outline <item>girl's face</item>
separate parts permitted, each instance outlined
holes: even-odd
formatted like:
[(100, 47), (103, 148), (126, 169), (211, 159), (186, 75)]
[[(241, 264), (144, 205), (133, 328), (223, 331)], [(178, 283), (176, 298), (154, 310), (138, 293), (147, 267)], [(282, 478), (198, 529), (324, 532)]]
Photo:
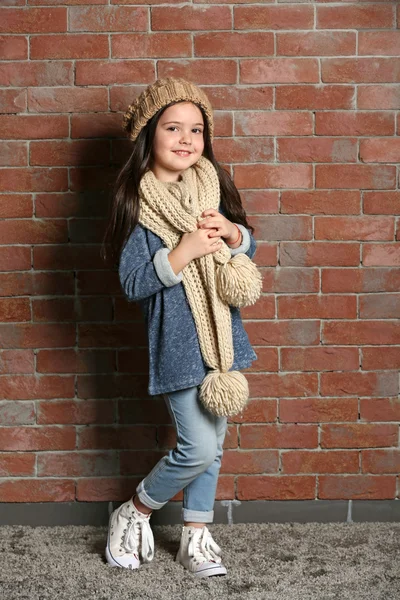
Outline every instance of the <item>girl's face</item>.
[(157, 124), (155, 134), (152, 151), (152, 170), (157, 179), (167, 182), (178, 181), (182, 173), (189, 167), (196, 163), (204, 151), (204, 123), (202, 114), (199, 108), (191, 102), (181, 102), (168, 107), (162, 114)]

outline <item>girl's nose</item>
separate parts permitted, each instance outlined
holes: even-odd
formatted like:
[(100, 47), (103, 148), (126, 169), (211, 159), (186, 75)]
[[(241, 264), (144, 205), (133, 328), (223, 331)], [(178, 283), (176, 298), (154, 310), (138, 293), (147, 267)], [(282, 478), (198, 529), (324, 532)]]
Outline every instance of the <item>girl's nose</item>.
[(191, 132), (182, 132), (181, 139), (181, 143), (191, 144)]

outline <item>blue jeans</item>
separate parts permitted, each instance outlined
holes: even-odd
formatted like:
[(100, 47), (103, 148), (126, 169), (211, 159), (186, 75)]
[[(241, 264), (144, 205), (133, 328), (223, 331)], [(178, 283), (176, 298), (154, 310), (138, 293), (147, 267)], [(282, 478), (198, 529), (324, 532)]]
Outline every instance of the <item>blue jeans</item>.
[(177, 434), (177, 446), (158, 462), (145, 479), (141, 481), (136, 490), (138, 497), (143, 504), (152, 509), (159, 509), (184, 488), (182, 516), (184, 521), (204, 523), (212, 523), (214, 514), (214, 504), (218, 478), (223, 450), (223, 444), (227, 427), (227, 417), (215, 417), (203, 407), (198, 395), (199, 386), (163, 394)]

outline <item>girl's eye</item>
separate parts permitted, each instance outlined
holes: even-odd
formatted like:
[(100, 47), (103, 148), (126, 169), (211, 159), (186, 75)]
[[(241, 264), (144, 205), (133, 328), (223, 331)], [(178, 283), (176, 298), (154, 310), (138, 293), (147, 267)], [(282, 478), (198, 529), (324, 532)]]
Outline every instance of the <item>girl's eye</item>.
[(170, 126), (166, 129), (169, 130), (173, 130), (178, 128), (175, 126)]
[(201, 134), (203, 133), (201, 129), (197, 128), (194, 128), (193, 131)]

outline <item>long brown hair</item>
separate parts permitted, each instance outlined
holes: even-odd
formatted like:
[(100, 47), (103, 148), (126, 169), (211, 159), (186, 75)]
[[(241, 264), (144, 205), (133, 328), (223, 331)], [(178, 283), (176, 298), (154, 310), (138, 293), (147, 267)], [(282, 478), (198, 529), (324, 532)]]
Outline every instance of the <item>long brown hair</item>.
[[(147, 123), (140, 132), (133, 145), (132, 153), (120, 171), (115, 183), (112, 196), (111, 212), (104, 238), (101, 253), (104, 260), (110, 258), (117, 265), (123, 247), (129, 236), (136, 226), (139, 220), (139, 186), (142, 176), (150, 167), (152, 156), (152, 148), (158, 121), (165, 110), (176, 102), (172, 102), (158, 111)], [(196, 104), (202, 113), (204, 124), (204, 149), (203, 154), (215, 167), (220, 183), (220, 207), (228, 219), (236, 223), (240, 223), (254, 232), (254, 228), (248, 224), (245, 211), (243, 207), (239, 193), (231, 177), (219, 164), (214, 155), (206, 116), (201, 106)]]

